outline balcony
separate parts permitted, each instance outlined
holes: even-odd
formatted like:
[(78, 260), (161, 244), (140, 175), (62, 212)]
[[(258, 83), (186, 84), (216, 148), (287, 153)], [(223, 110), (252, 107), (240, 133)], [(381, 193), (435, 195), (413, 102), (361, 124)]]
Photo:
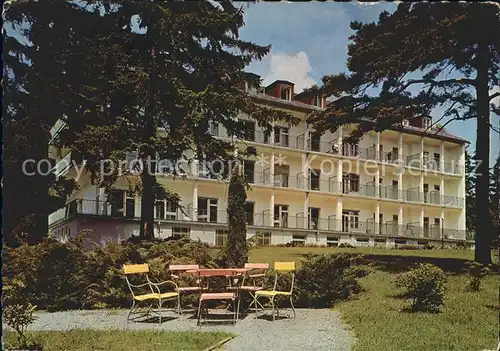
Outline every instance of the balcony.
[[(401, 226), (392, 221), (381, 223), (375, 223), (373, 219), (362, 221), (354, 218), (339, 220), (333, 215), (324, 218), (312, 217), (300, 213), (292, 215), (271, 216), (271, 211), (267, 210), (262, 212), (247, 214), (247, 224), (250, 226), (274, 228), (299, 229), (317, 231), (373, 235), (378, 236), (441, 239), (465, 238), (465, 231), (451, 228), (443, 228), (433, 225), (426, 227), (420, 227), (418, 222), (408, 223)], [(139, 220), (134, 214), (140, 213), (140, 204), (129, 204), (124, 208), (117, 209), (106, 201), (79, 199), (71, 202), (64, 208), (56, 212), (57, 218), (50, 225), (77, 215), (90, 216), (96, 216), (116, 219), (125, 218)], [(204, 223), (211, 224), (222, 224), (227, 226), (228, 222), (227, 209), (193, 209), (191, 204), (182, 209), (178, 208), (171, 212), (165, 207), (155, 207), (155, 221)], [(61, 211), (65, 212), (64, 217)]]

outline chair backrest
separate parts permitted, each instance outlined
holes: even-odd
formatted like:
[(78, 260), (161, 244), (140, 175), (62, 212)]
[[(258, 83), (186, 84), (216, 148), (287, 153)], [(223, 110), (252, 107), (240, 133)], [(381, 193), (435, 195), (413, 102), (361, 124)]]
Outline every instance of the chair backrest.
[(244, 268), (249, 269), (267, 269), (269, 268), (269, 264), (267, 263), (245, 263)]
[(149, 268), (148, 264), (131, 264), (127, 265), (123, 265), (123, 270), (125, 275), (132, 274), (143, 273), (147, 273), (149, 272)]
[(290, 293), (292, 293), (294, 285), (294, 280), (295, 262), (275, 262), (274, 264), (275, 276), (275, 281), (273, 290), (276, 290), (277, 288), (278, 277), (278, 273), (285, 272), (291, 272), (291, 282)]
[(295, 262), (275, 262), (274, 265), (274, 269), (277, 271), (294, 271), (295, 269)]
[[(260, 280), (262, 285), (263, 285), (266, 275), (267, 277), (267, 272), (269, 268), (269, 264), (267, 263), (245, 263), (244, 268), (249, 270), (244, 276), (243, 280), (242, 285), (245, 285), (245, 281), (251, 280), (249, 281), (254, 284), (253, 285), (253, 286), (257, 286), (257, 279)], [(253, 270), (253, 273), (249, 272)]]
[(177, 265), (169, 265), (169, 270), (172, 271), (180, 271), (195, 270), (199, 269), (199, 265), (195, 264), (179, 264)]
[[(134, 288), (136, 289), (142, 286), (147, 285), (151, 291), (152, 292), (154, 292), (150, 283), (149, 278), (147, 275), (148, 271), (149, 273), (149, 268), (148, 264), (131, 264), (127, 265), (123, 265), (123, 271), (125, 275), (125, 279), (127, 283), (129, 289), (133, 297), (135, 296), (134, 292)], [(146, 283), (138, 286), (131, 283), (128, 278), (127, 276), (130, 275), (134, 274), (138, 274), (141, 273), (145, 273), (146, 281)]]

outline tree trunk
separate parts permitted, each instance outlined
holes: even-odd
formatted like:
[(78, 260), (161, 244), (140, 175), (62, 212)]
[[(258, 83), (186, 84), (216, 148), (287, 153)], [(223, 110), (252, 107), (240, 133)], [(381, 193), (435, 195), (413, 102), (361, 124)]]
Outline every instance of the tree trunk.
[(477, 123), (476, 152), (474, 157), (478, 165), (476, 173), (476, 222), (475, 245), (475, 260), (480, 263), (485, 264), (491, 264), (490, 240), (491, 220), (489, 210), (489, 163), (490, 149), (489, 100), (488, 83), (489, 51), (487, 45), (483, 43), (479, 43), (478, 50), (478, 65), (476, 82), (477, 106)]
[(151, 143), (156, 131), (153, 112), (153, 98), (154, 86), (153, 81), (155, 72), (154, 67), (155, 63), (154, 58), (154, 49), (150, 51), (148, 73), (149, 88), (145, 111), (144, 122), (144, 134), (143, 145), (144, 151), (141, 156), (143, 165), (141, 177), (142, 186), (141, 207), (141, 217), (140, 238), (145, 239), (154, 238), (154, 211), (155, 197), (154, 190), (156, 182), (155, 174), (156, 170), (156, 154), (154, 146)]
[(154, 174), (155, 170), (155, 164), (154, 159), (151, 155), (151, 152), (147, 152), (145, 156), (141, 159), (144, 165), (141, 176), (142, 187), (141, 204), (141, 218), (140, 237), (143, 239), (154, 237), (154, 204), (155, 200), (154, 193), (155, 178)]

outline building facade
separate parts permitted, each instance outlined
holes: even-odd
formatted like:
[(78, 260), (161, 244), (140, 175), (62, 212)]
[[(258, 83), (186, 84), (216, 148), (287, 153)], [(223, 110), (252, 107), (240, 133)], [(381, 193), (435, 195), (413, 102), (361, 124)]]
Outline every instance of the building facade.
[[(287, 81), (277, 81), (266, 87), (255, 89), (245, 84), (245, 88), (257, 103), (288, 111), (299, 119), (300, 123), (292, 125), (276, 122), (270, 133), (265, 133), (252, 121), (244, 116), (237, 117), (245, 120), (249, 133), (248, 140), (236, 140), (227, 134), (222, 125), (210, 125), (210, 132), (214, 137), (231, 139), (240, 149), (251, 147), (255, 155), (243, 161), (243, 171), (250, 188), (247, 192), (247, 238), (253, 238), (258, 245), (301, 244), (324, 246), (335, 246), (345, 242), (355, 246), (434, 245), (452, 245), (458, 241), (466, 240), (465, 185), (465, 145), (467, 141), (432, 127), (430, 118), (415, 119), (395, 129), (382, 132), (369, 132), (356, 145), (343, 142), (355, 126), (344, 125), (336, 131), (316, 134), (306, 122), (309, 112), (326, 108), (326, 101), (322, 96), (308, 97), (304, 94), (294, 94), (294, 84)], [(228, 183), (222, 175), (228, 165), (195, 161), (176, 165), (185, 176), (172, 176), (172, 164), (159, 161), (157, 177), (159, 183), (178, 193), (181, 199), (180, 207), (159, 199), (155, 207), (156, 236), (163, 238), (187, 235), (216, 246), (222, 246), (227, 238), (227, 201)], [(49, 229), (55, 236), (64, 238), (85, 230), (92, 240), (102, 244), (105, 240), (121, 241), (139, 233), (140, 197), (128, 192), (129, 185), (125, 179), (119, 179), (110, 195), (90, 183), (90, 177), (84, 173), (78, 180), (80, 190), (74, 194), (66, 206), (49, 217)], [(75, 177), (75, 170), (67, 166), (72, 155), (67, 154), (55, 169), (69, 177)], [(134, 153), (127, 156), (130, 162), (134, 161)]]

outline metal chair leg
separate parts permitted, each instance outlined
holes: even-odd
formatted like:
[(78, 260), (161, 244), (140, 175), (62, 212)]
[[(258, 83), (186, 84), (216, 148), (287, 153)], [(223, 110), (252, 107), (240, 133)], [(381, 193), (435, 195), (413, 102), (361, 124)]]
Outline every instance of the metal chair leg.
[(197, 325), (200, 325), (201, 314), (202, 308), (201, 310), (202, 304), (202, 300), (200, 299), (199, 303), (198, 312), (198, 316)]
[(271, 299), (272, 309), (273, 323), (275, 320), (275, 310), (274, 295)]
[(159, 324), (161, 325), (161, 321), (162, 309), (162, 302), (160, 298), (158, 301), (159, 308), (158, 311), (159, 320)]
[(178, 295), (177, 304), (179, 318), (181, 317), (182, 313), (181, 305), (181, 301), (180, 294)]
[(136, 304), (135, 305), (135, 300), (133, 300), (133, 303), (127, 317), (127, 324), (129, 323), (130, 315), (131, 315), (134, 308)]
[(296, 312), (293, 304), (292, 297), (290, 294), (290, 302), (293, 312), (294, 320), (296, 317)]

